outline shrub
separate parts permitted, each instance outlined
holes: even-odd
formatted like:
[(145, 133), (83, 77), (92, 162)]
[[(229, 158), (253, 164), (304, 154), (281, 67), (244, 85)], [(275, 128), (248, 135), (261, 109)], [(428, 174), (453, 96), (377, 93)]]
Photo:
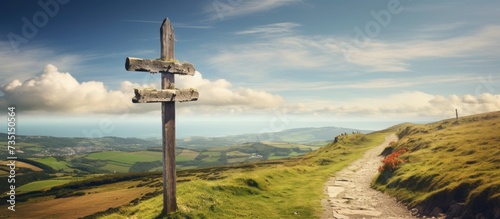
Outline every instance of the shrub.
[(400, 167), (400, 166), (403, 162), (404, 161), (400, 159), (399, 156), (407, 151), (405, 147), (397, 151), (393, 152), (384, 158), (384, 160), (382, 160), (383, 165), (378, 168), (379, 172), (390, 171), (388, 172), (393, 172)]

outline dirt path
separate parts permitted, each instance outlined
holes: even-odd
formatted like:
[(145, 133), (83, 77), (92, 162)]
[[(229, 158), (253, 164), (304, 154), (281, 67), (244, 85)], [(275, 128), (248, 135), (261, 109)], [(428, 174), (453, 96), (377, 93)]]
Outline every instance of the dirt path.
[(376, 175), (381, 162), (382, 157), (379, 156), (386, 146), (393, 140), (397, 140), (397, 136), (393, 134), (386, 137), (384, 143), (366, 152), (363, 157), (337, 173), (335, 177), (330, 178), (325, 187), (326, 199), (322, 200), (324, 211), (322, 219), (359, 219), (367, 218), (400, 219), (413, 218), (408, 210), (403, 205), (399, 203), (393, 198), (369, 187), (372, 180)]

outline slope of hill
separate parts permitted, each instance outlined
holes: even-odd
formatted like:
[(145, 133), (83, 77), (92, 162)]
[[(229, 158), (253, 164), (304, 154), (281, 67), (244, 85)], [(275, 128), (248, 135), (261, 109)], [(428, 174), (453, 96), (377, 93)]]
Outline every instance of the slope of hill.
[[(179, 171), (177, 188), (179, 211), (172, 218), (287, 218), (291, 217), (308, 218), (318, 217), (322, 213), (323, 184), (334, 172), (343, 168), (362, 155), (365, 151), (383, 141), (387, 133), (353, 134), (342, 136), (343, 141), (330, 144), (304, 156), (285, 159)], [(0, 214), (15, 218), (22, 216), (28, 218), (43, 215), (49, 217), (82, 217), (93, 214), (87, 218), (156, 218), (162, 209), (162, 190), (161, 174), (157, 173), (125, 174), (112, 174), (79, 180), (47, 190), (20, 194), (16, 199), (20, 210), (15, 214), (0, 207)], [(99, 207), (89, 207), (86, 203), (97, 197), (101, 201), (91, 204)]]
[(459, 120), (451, 119), (424, 125), (404, 124), (392, 128), (400, 136), (400, 141), (386, 151), (399, 151), (406, 147), (406, 152), (402, 153), (395, 163), (402, 162), (399, 169), (392, 171), (385, 169), (374, 182), (375, 187), (392, 195), (414, 207), (423, 215), (438, 216), (442, 214), (447, 214), (449, 218), (459, 217), (468, 218), (500, 218), (500, 112), (487, 113), (459, 118)]
[[(500, 142), (500, 111), (460, 118), (458, 122), (452, 119), (424, 125), (419, 125), (406, 123), (382, 131), (366, 134), (361, 133), (338, 136), (337, 141), (308, 154), (292, 158), (178, 171), (177, 188), (179, 210), (171, 218), (318, 218), (322, 211), (323, 186), (326, 180), (337, 171), (345, 167), (361, 156), (364, 152), (382, 142), (385, 136), (396, 131), (401, 141), (393, 144), (385, 152), (393, 158), (382, 172), (374, 181), (373, 186), (396, 197), (410, 206), (418, 209), (420, 215), (442, 216), (444, 212), (451, 218), (458, 216), (465, 218), (500, 218), (500, 163), (498, 146)], [(7, 218), (21, 216), (32, 217), (36, 214), (51, 217), (76, 216), (71, 214), (78, 212), (77, 217), (98, 218), (155, 218), (160, 214), (162, 207), (162, 185), (160, 173), (111, 174), (79, 180), (43, 191), (37, 191), (19, 194), (20, 214), (14, 215), (5, 208), (0, 209), (0, 214)], [(88, 207), (96, 197), (101, 200), (96, 207)], [(258, 144), (248, 148), (259, 149), (266, 149), (265, 145)], [(219, 152), (220, 148), (213, 148), (211, 153)], [(240, 155), (244, 152), (234, 153), (230, 155)], [(61, 206), (57, 203), (72, 203)]]
[[(354, 134), (342, 136), (343, 142), (332, 143), (313, 152), (298, 158), (259, 162), (250, 164), (221, 167), (216, 167), (200, 170), (190, 170), (192, 175), (201, 175), (196, 171), (202, 171), (208, 174), (208, 178), (200, 179), (193, 179), (177, 185), (179, 211), (171, 218), (317, 218), (323, 211), (321, 203), (323, 196), (323, 187), (325, 182), (332, 174), (346, 166), (358, 158), (367, 150), (384, 141), (386, 133), (379, 132), (367, 135), (361, 134)], [(123, 207), (118, 210), (101, 214), (102, 218), (123, 218), (135, 215), (141, 218), (155, 218), (162, 209), (162, 196), (158, 196), (142, 202), (135, 206)]]
[(325, 142), (333, 140), (334, 137), (343, 133), (351, 133), (356, 132), (367, 133), (371, 131), (336, 127), (324, 127), (314, 128), (303, 128), (289, 129), (277, 132), (268, 132), (249, 134), (244, 134), (219, 137), (190, 137), (177, 140), (177, 146), (190, 148), (203, 149), (214, 147), (235, 145), (250, 142), (261, 142), (265, 141), (272, 142), (284, 142), (300, 144), (309, 144), (317, 142), (321, 142), (325, 145)]

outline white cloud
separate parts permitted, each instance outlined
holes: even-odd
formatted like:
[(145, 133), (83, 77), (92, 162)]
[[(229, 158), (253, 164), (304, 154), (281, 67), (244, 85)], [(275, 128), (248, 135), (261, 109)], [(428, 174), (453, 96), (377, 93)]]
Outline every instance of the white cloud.
[(259, 83), (258, 87), (265, 87), (267, 91), (315, 91), (340, 90), (344, 90), (348, 89), (353, 91), (357, 90), (378, 89), (403, 88), (409, 88), (421, 85), (435, 84), (466, 83), (474, 81), (478, 82), (482, 81), (480, 77), (466, 74), (454, 74), (453, 77), (442, 75), (426, 76), (406, 78), (391, 78), (369, 79), (359, 78), (358, 80), (340, 81), (325, 81), (303, 82), (289, 82), (289, 81), (278, 84), (274, 83)]
[[(307, 113), (330, 114), (349, 116), (367, 116), (365, 117), (375, 116), (398, 117), (403, 118), (432, 117), (446, 118), (454, 116), (454, 110), (458, 108), (460, 115), (468, 115), (500, 110), (500, 95), (485, 93), (475, 96), (468, 94), (461, 97), (456, 95), (445, 96), (428, 94), (420, 91), (414, 91), (395, 94), (374, 98), (357, 98), (349, 101), (337, 102), (330, 102), (328, 107), (320, 107), (327, 105), (327, 103), (315, 104), (314, 102), (306, 104), (310, 107)], [(296, 110), (293, 106), (289, 106), (288, 112), (300, 112), (304, 108)]]
[(300, 26), (300, 24), (289, 22), (285, 22), (283, 23), (276, 23), (260, 26), (255, 27), (245, 30), (236, 32), (235, 34), (237, 35), (254, 34), (273, 34), (286, 33), (291, 32), (294, 27), (296, 27)]
[[(133, 88), (150, 87), (158, 87), (154, 84), (141, 85), (127, 81), (122, 82), (119, 90), (110, 90), (101, 82), (97, 81), (79, 82), (69, 73), (62, 73), (53, 65), (48, 64), (42, 73), (25, 81), (15, 80), (3, 85), (0, 89), (4, 94), (0, 99), (0, 103), (4, 108), (8, 105), (14, 105), (21, 111), (29, 111), (42, 112), (50, 114), (55, 113), (83, 114), (94, 113), (108, 114), (137, 113), (160, 110), (158, 104), (134, 104), (130, 101), (133, 96)], [(203, 78), (197, 71), (193, 77), (178, 77), (177, 88), (197, 88), (200, 93), (199, 101), (187, 104), (178, 104), (182, 112), (242, 112), (276, 107), (285, 102), (280, 96), (243, 87), (233, 88), (231, 83), (223, 79), (212, 81)]]
[(462, 36), (441, 40), (417, 40), (401, 42), (386, 42), (367, 39), (367, 43), (363, 43), (359, 45), (352, 44), (352, 48), (348, 49), (349, 55), (348, 61), (355, 64), (368, 67), (373, 71), (387, 71), (396, 72), (409, 70), (409, 61), (424, 58), (448, 58), (467, 57), (474, 59), (487, 57), (489, 58), (500, 57), (500, 54), (496, 51), (500, 50), (500, 44), (497, 39), (500, 38), (500, 26), (488, 26), (481, 29), (472, 35)]
[(416, 30), (419, 32), (428, 32), (432, 34), (436, 34), (436, 32), (448, 32), (455, 29), (462, 27), (466, 25), (466, 22), (465, 22), (459, 21), (461, 22), (448, 23), (436, 24), (426, 25)]
[[(296, 34), (292, 36), (259, 37), (254, 41), (247, 43), (225, 46), (209, 58), (211, 63), (223, 72), (256, 77), (255, 72), (259, 72), (263, 75), (290, 70), (319, 70), (326, 71), (330, 69), (337, 71), (358, 69), (353, 67), (362, 66), (366, 71), (383, 72), (402, 72), (411, 70), (411, 61), (420, 59), (439, 58), (459, 58), (470, 61), (496, 59), (500, 58), (500, 43), (496, 40), (500, 38), (500, 26), (486, 26), (469, 35), (455, 36), (445, 39), (419, 39), (408, 41), (385, 41), (370, 39), (365, 43), (356, 46), (351, 39), (343, 37), (325, 36), (304, 36)], [(251, 30), (242, 33), (264, 32), (264, 29)]]
[(3, 105), (12, 104), (16, 106), (18, 110), (25, 111), (38, 111), (50, 113), (123, 113), (127, 108), (131, 106), (130, 96), (120, 91), (107, 90), (102, 82), (95, 81), (91, 81), (80, 83), (69, 73), (62, 73), (53, 65), (48, 64), (45, 68), (42, 73), (23, 82), (18, 80), (14, 80), (2, 86), (1, 91), (5, 94), (2, 98)]
[(265, 92), (243, 87), (233, 88), (233, 85), (228, 81), (224, 79), (221, 79), (213, 81), (203, 78), (202, 74), (197, 71), (194, 76), (181, 76), (176, 79), (176, 87), (181, 88), (194, 88), (198, 90), (200, 95), (197, 102), (186, 104), (178, 104), (183, 107), (190, 108), (196, 106), (200, 111), (209, 112), (243, 112), (252, 110), (267, 109), (277, 107), (286, 102), (281, 96), (272, 94)]
[(206, 11), (208, 12), (209, 16), (209, 20), (221, 20), (229, 18), (242, 16), (259, 12), (271, 10), (275, 8), (295, 3), (301, 2), (301, 0), (268, 0), (264, 1), (258, 0), (227, 0), (216, 0), (211, 2), (208, 6)]
[(338, 71), (344, 64), (343, 55), (338, 51), (332, 51), (328, 49), (329, 44), (333, 43), (329, 39), (318, 37), (291, 36), (285, 37), (281, 36), (273, 38), (263, 38), (261, 42), (241, 44), (227, 47), (209, 58), (209, 62), (222, 72), (240, 75), (248, 76), (253, 79), (257, 77), (272, 77), (289, 76), (290, 71), (303, 70), (316, 71), (320, 70), (325, 71), (322, 67), (329, 66), (336, 66)]

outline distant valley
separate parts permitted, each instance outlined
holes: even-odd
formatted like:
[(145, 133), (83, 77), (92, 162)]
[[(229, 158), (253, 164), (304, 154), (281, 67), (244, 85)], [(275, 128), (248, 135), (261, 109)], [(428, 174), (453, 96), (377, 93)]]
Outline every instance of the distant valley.
[[(17, 136), (16, 154), (24, 163), (40, 168), (46, 171), (30, 171), (28, 167), (20, 177), (26, 179), (19, 182), (27, 183), (35, 179), (41, 179), (50, 178), (49, 173), (58, 173), (83, 175), (87, 174), (141, 172), (160, 171), (162, 166), (161, 139), (122, 138), (109, 136), (100, 138), (96, 138), (37, 136)], [(291, 129), (273, 133), (245, 134), (222, 137), (193, 137), (177, 139), (176, 162), (179, 170), (250, 162), (280, 159), (299, 156), (316, 150), (330, 143), (335, 136), (347, 133), (365, 133), (369, 131), (333, 127), (324, 127), (320, 128), (305, 128)], [(0, 156), (7, 157), (6, 151), (0, 151)], [(1, 139), (6, 139), (6, 134), (0, 133)]]

